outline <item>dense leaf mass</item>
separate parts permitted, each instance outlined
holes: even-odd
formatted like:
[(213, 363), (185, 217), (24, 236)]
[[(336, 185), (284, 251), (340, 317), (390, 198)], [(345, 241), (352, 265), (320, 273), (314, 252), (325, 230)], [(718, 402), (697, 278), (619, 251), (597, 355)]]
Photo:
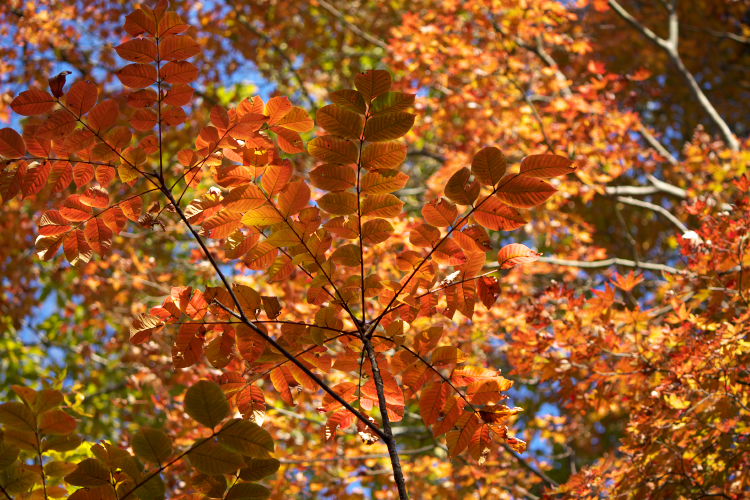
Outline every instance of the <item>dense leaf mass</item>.
[(0, 283), (0, 496), (8, 499), (377, 498), (747, 498), (750, 494), (750, 367), (748, 117), (750, 7), (737, 1), (536, 0), (373, 2), (288, 1), (130, 2), (41, 0), (0, 5), (0, 119)]

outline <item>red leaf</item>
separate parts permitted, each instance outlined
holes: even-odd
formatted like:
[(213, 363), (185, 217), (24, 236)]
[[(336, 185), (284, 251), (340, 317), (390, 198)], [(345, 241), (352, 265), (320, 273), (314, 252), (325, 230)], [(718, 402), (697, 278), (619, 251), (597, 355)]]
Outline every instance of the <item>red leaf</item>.
[(32, 88), (19, 94), (10, 104), (11, 108), (17, 113), (26, 116), (36, 115), (46, 113), (52, 109), (56, 101), (54, 97), (48, 93), (42, 90)]
[(25, 142), (20, 134), (11, 128), (0, 129), (0, 156), (10, 159), (22, 158), (26, 153), (26, 146)]

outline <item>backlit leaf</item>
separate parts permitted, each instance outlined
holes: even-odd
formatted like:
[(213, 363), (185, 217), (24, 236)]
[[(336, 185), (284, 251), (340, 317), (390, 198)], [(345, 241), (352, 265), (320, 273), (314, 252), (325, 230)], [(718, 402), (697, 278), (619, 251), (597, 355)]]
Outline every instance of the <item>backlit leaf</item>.
[(356, 194), (349, 192), (334, 192), (323, 195), (317, 202), (320, 208), (333, 215), (347, 215), (355, 213), (357, 210), (357, 198)]
[(157, 72), (155, 67), (148, 64), (135, 63), (125, 66), (116, 73), (122, 84), (127, 87), (137, 89), (145, 88), (155, 83), (157, 78)]
[(516, 229), (526, 224), (526, 221), (517, 210), (503, 203), (495, 197), (490, 196), (475, 210), (473, 216), (477, 223), (491, 230), (500, 230), (507, 231)]
[(370, 170), (377, 169), (391, 169), (399, 167), (406, 159), (407, 149), (406, 145), (400, 141), (395, 141), (391, 142), (383, 142), (367, 144), (362, 151), (361, 163), (362, 167)]
[(13, 110), (20, 115), (29, 116), (43, 114), (49, 112), (53, 108), (56, 101), (54, 97), (45, 91), (32, 88), (21, 93), (12, 101), (10, 105)]
[(93, 108), (97, 102), (98, 90), (97, 85), (92, 82), (84, 80), (77, 80), (71, 87), (65, 97), (67, 107), (77, 116), (81, 116), (85, 114)]
[(87, 240), (93, 251), (101, 255), (105, 255), (109, 253), (112, 243), (113, 232), (106, 224), (103, 219), (97, 217), (89, 220), (86, 224), (84, 232)]
[(317, 118), (319, 125), (331, 134), (353, 139), (359, 140), (363, 130), (363, 119), (361, 115), (333, 104), (325, 106), (318, 111)]
[(488, 147), (481, 150), (474, 155), (472, 162), (471, 172), (479, 181), (486, 185), (494, 186), (501, 180), (505, 173), (507, 166), (507, 162), (505, 157), (499, 149), (495, 147)]
[(396, 111), (398, 112), (385, 113), (371, 117), (365, 124), (364, 135), (365, 140), (372, 142), (382, 142), (397, 139), (403, 136), (410, 130), (414, 123), (415, 115), (406, 112)]
[(573, 173), (576, 169), (572, 166), (573, 162), (567, 158), (559, 155), (551, 154), (538, 154), (528, 156), (523, 159), (520, 166), (520, 173), (531, 177), (548, 178)]
[(0, 129), (0, 157), (11, 159), (20, 158), (26, 154), (26, 145), (21, 135), (11, 128)]
[(328, 163), (338, 163), (343, 164), (356, 163), (358, 158), (358, 147), (353, 143), (345, 138), (334, 136), (322, 136), (314, 139), (308, 143), (308, 152), (320, 161)]
[(504, 246), (498, 253), (498, 262), (501, 269), (509, 269), (517, 265), (532, 262), (537, 260), (541, 254), (528, 248), (522, 244), (515, 243)]
[(453, 224), (458, 214), (457, 206), (442, 198), (426, 203), (422, 209), (422, 214), (426, 222), (437, 227), (447, 227)]
[(365, 100), (370, 100), (390, 90), (392, 79), (390, 73), (384, 70), (369, 70), (357, 74), (354, 79), (355, 86), (360, 93), (364, 96)]
[(508, 181), (501, 182), (501, 186), (495, 195), (501, 200), (512, 207), (525, 208), (530, 208), (542, 204), (551, 196), (556, 192), (556, 189), (546, 182), (538, 178), (522, 175), (511, 177)]
[(404, 203), (395, 196), (391, 194), (376, 194), (367, 196), (362, 202), (361, 207), (361, 212), (362, 216), (387, 217), (385, 218), (396, 217), (401, 213)]

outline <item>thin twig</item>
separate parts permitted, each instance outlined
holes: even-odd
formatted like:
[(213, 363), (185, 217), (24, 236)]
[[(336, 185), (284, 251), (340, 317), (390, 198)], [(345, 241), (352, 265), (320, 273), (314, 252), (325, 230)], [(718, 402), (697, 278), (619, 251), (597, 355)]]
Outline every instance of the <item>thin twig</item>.
[(311, 110), (315, 108), (315, 102), (307, 90), (303, 80), (295, 68), (293, 62), (286, 52), (277, 45), (270, 36), (255, 27), (243, 16), (237, 18), (237, 22), (246, 29), (262, 39), (266, 43), (282, 58), (288, 70), (296, 81), (297, 85)]

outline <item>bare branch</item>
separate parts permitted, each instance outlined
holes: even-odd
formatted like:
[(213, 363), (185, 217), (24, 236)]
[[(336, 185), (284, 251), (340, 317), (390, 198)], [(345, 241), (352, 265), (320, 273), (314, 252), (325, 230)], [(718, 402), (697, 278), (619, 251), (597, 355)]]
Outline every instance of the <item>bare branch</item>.
[(617, 201), (630, 205), (645, 208), (651, 210), (660, 214), (667, 218), (671, 222), (683, 233), (687, 232), (689, 230), (686, 225), (681, 222), (678, 218), (662, 206), (652, 203), (625, 196), (617, 196)]
[(679, 162), (675, 156), (670, 152), (665, 147), (646, 127), (641, 124), (639, 131), (648, 144), (653, 148), (661, 155), (666, 158), (671, 165), (676, 166)]
[(663, 264), (644, 262), (636, 262), (631, 260), (619, 258), (615, 258), (593, 261), (584, 261), (561, 259), (550, 257), (545, 257), (541, 256), (538, 261), (561, 266), (575, 267), (585, 269), (596, 269), (617, 266), (664, 272), (669, 274), (690, 275), (691, 272)]
[(688, 70), (679, 54), (678, 47), (678, 18), (676, 10), (672, 7), (669, 13), (669, 39), (664, 39), (633, 17), (627, 10), (623, 8), (617, 0), (609, 0), (608, 4), (615, 12), (619, 16), (644, 36), (667, 53), (669, 57), (685, 80), (694, 96), (706, 113), (719, 129), (730, 149), (734, 151), (739, 151), (739, 142), (726, 122), (720, 115), (703, 91), (692, 73)]

